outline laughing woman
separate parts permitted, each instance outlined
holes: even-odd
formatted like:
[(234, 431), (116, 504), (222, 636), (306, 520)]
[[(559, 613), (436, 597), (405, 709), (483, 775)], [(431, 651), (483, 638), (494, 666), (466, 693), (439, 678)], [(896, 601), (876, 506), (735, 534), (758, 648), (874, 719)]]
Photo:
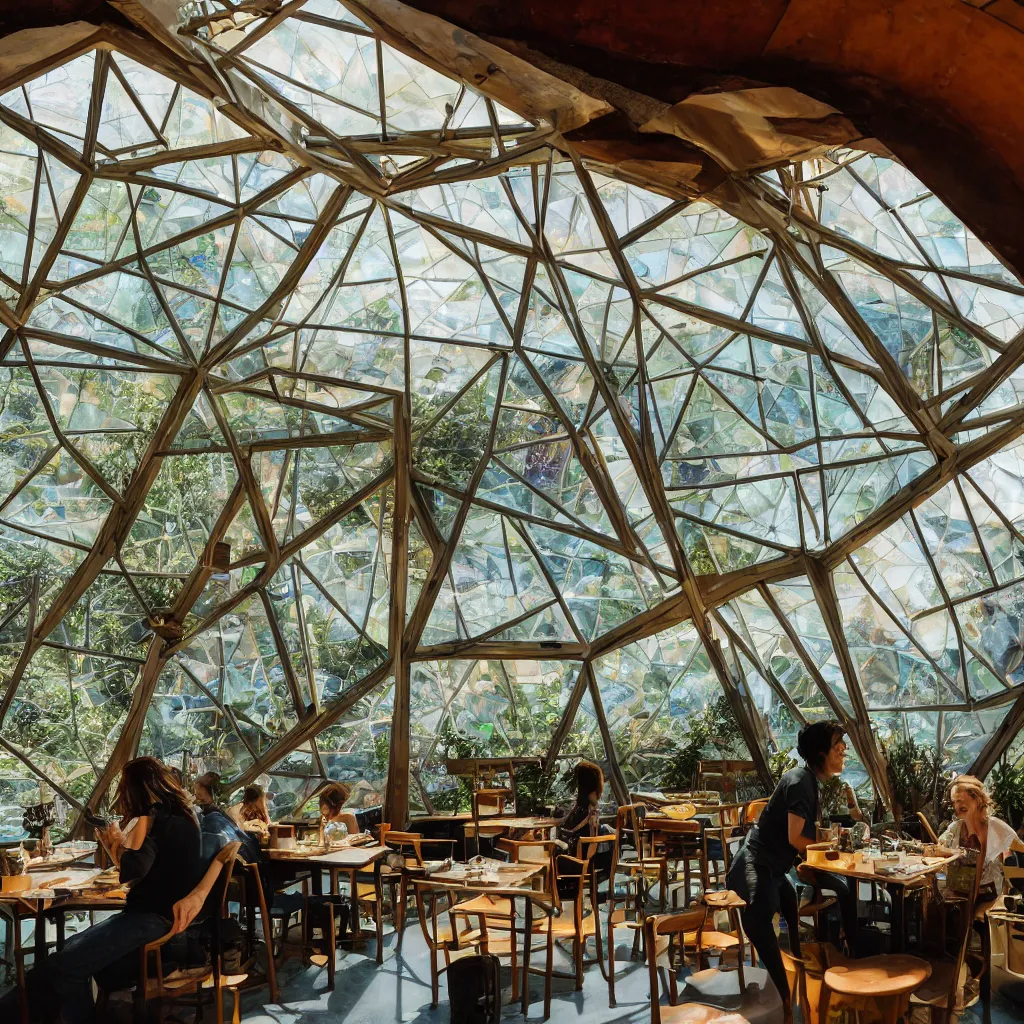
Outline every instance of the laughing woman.
[(939, 838), (939, 844), (948, 848), (983, 851), (984, 861), (977, 902), (990, 902), (1002, 893), (1004, 886), (1003, 860), (1011, 852), (1024, 852), (1024, 845), (1009, 824), (992, 815), (993, 801), (985, 785), (974, 776), (962, 775), (956, 778), (950, 787), (950, 798), (956, 817)]

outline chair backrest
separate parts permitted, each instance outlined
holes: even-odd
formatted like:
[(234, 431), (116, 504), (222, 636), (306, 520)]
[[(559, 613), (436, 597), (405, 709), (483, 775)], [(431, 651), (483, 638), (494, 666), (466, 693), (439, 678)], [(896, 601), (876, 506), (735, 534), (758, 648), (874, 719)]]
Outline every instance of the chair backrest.
[(616, 815), (615, 836), (613, 852), (613, 866), (620, 859), (625, 839), (629, 841), (637, 851), (638, 856), (642, 856), (641, 841), (641, 828), (646, 809), (643, 804), (628, 804), (619, 807)]
[(845, 961), (838, 950), (828, 944), (809, 942), (802, 944), (802, 958), (794, 957), (788, 950), (780, 949), (786, 973), (793, 1005), (799, 1006), (804, 1024), (822, 1024), (826, 1021), (829, 998), (829, 994), (824, 982), (825, 971), (831, 966), (835, 966)]
[(505, 788), (489, 788), (472, 791), (472, 805), (473, 815), (475, 820), (488, 816), (496, 816), (503, 813), (507, 804), (512, 798), (512, 790)]
[(917, 811), (916, 815), (922, 827), (924, 834), (928, 841), (934, 844), (938, 842), (938, 838), (930, 822), (927, 817), (922, 811)]
[(557, 845), (555, 840), (530, 840), (520, 841), (503, 838), (496, 841), (496, 847), (509, 855), (511, 862), (516, 863), (535, 863), (546, 864), (550, 862), (551, 852)]
[(743, 812), (743, 824), (752, 824), (756, 822), (768, 804), (768, 798), (751, 801), (747, 804)]
[(1024, 892), (1024, 867), (1004, 863), (1003, 868), (1004, 877), (1008, 886), (1011, 891), (1015, 889), (1020, 892)]
[(381, 840), (382, 844), (394, 849), (405, 857), (412, 855), (416, 864), (422, 866), (423, 862), (421, 842), (423, 837), (418, 833), (397, 831), (389, 827), (386, 831), (382, 830)]
[(960, 898), (961, 908), (959, 916), (960, 930), (958, 937), (957, 951), (953, 964), (949, 989), (945, 1008), (951, 1020), (960, 988), (960, 976), (965, 963), (974, 923), (974, 910), (977, 900), (984, 868), (984, 851), (980, 851), (976, 858), (976, 870), (974, 876), (973, 887), (970, 897)]
[[(674, 984), (675, 971), (672, 962), (671, 949), (674, 936), (679, 942), (681, 958), (685, 951), (685, 935), (695, 933), (695, 947), (698, 962), (701, 945), (701, 934), (707, 918), (708, 908), (701, 904), (690, 909), (675, 913), (652, 916), (645, 923), (645, 934), (650, 986), (651, 1008), (651, 1024), (661, 1024), (659, 967), (667, 965), (670, 985), (666, 992), (671, 1006), (676, 1000), (676, 988)], [(668, 942), (658, 942), (662, 936), (668, 936)], [(663, 965), (661, 961), (663, 956), (668, 956)]]

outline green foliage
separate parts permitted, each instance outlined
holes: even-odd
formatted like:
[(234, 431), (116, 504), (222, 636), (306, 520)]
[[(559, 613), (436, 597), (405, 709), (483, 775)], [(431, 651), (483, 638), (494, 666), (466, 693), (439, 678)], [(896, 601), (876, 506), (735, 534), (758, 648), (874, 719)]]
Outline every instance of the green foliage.
[[(464, 759), (490, 756), (487, 745), (457, 732), (447, 715), (442, 724), (432, 761), (443, 766), (444, 761), (451, 759)], [(472, 782), (460, 777), (455, 787), (430, 794), (431, 802), (437, 812), (461, 813), (471, 809)]]
[(1005, 757), (995, 765), (987, 779), (987, 783), (1000, 815), (1015, 829), (1019, 829), (1024, 822), (1024, 763), (1014, 765)]
[(545, 813), (548, 809), (557, 805), (562, 796), (575, 785), (575, 767), (571, 764), (559, 775), (554, 765), (547, 772), (541, 766), (524, 766), (516, 771), (516, 779), (517, 813), (534, 814)]
[(688, 720), (688, 731), (685, 744), (676, 747), (672, 753), (669, 766), (662, 776), (661, 787), (665, 791), (693, 789), (700, 761), (707, 758), (728, 756), (734, 752), (734, 747), (741, 734), (727, 698), (721, 695), (716, 701), (706, 704), (702, 711)]
[(928, 743), (917, 743), (913, 738), (905, 736), (895, 736), (882, 741), (882, 752), (887, 765), (887, 774), (895, 805), (897, 820), (909, 817), (922, 810), (936, 825), (940, 801), (953, 776), (946, 758)]
[(770, 756), (769, 761), (769, 766), (773, 779), (777, 782), (785, 772), (797, 767), (798, 763), (795, 759), (791, 758), (788, 751), (778, 751)]
[(847, 812), (847, 805), (845, 795), (846, 785), (840, 776), (836, 775), (830, 778), (819, 786), (820, 818), (824, 824), (833, 818)]

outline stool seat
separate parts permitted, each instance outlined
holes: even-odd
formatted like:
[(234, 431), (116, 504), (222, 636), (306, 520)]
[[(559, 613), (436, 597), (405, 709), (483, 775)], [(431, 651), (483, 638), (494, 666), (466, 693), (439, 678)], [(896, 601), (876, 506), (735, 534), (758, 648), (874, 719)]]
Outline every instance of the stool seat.
[(914, 990), (930, 977), (933, 969), (929, 963), (916, 957), (902, 954), (877, 956), (856, 960), (851, 960), (828, 969), (824, 976), (825, 983), (831, 991), (843, 995), (881, 998), (906, 994)]
[(741, 898), (738, 894), (731, 890), (722, 890), (718, 891), (706, 891), (703, 895), (703, 902), (709, 907), (716, 909), (725, 909), (732, 908), (741, 909), (747, 906), (746, 901)]
[(685, 1003), (681, 1004), (660, 1007), (661, 1024), (749, 1024), (748, 1019), (740, 1013), (696, 1003)]

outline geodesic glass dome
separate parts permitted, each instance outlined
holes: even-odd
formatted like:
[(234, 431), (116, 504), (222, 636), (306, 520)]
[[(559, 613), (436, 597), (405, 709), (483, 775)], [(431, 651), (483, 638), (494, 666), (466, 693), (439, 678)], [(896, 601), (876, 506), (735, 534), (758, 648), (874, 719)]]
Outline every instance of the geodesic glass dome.
[(606, 764), (616, 796), (660, 783), (699, 726), (706, 755), (752, 760), (764, 785), (803, 722), (831, 715), (849, 728), (857, 786), (889, 803), (884, 744), (910, 738), (954, 769), (985, 772), (1013, 745), (1024, 711), (1024, 286), (932, 192), (879, 146), (814, 151), (700, 194), (590, 161), (554, 123), (494, 84), (503, 71), (462, 54), (430, 54), (334, 0), (237, 5), (206, 0), (186, 6), (178, 32), (87, 25), (6, 77), (0, 105), (0, 819), (17, 833), (23, 804), (44, 783), (71, 809), (102, 804), (126, 759), (146, 752), (190, 771), (216, 769), (235, 787), (263, 777), (278, 813), (301, 806), (326, 778), (347, 780), (361, 803), (384, 802), (390, 821), (452, 804), (446, 757), (592, 757)]

